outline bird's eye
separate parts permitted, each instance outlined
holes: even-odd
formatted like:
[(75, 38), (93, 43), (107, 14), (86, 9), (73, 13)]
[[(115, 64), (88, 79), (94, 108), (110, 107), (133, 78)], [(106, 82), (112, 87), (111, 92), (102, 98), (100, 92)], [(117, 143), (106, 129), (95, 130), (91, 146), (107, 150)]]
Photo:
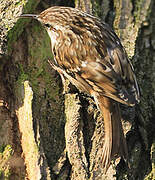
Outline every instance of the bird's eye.
[(49, 28), (50, 26), (51, 25), (47, 23), (43, 25), (45, 25), (45, 27)]

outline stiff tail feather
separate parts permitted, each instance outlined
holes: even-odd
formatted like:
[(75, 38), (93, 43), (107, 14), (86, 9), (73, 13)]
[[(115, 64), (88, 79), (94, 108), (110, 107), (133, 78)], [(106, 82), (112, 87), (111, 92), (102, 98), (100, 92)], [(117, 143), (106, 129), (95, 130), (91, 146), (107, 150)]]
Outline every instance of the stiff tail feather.
[(103, 115), (104, 119), (105, 140), (104, 143), (101, 160), (103, 165), (104, 165), (105, 172), (107, 171), (110, 165), (111, 160), (115, 157), (122, 156), (127, 160), (128, 159), (128, 155), (126, 142), (123, 131), (122, 127), (120, 110), (119, 105), (118, 103), (109, 98), (102, 96), (98, 95), (100, 96), (95, 97), (95, 100), (98, 106), (98, 107)]

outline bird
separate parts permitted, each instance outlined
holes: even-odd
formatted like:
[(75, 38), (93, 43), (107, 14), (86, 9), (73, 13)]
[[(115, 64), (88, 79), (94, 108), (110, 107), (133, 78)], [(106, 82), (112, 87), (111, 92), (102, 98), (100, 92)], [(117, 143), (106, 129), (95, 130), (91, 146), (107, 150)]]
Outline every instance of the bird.
[(50, 38), (51, 44), (51, 50), (54, 57), (54, 61), (49, 63), (62, 77), (67, 79), (81, 92), (83, 92), (94, 98), (96, 105), (102, 115), (104, 123), (104, 129), (105, 133), (102, 153), (101, 156), (102, 167), (107, 171), (110, 165), (112, 159), (118, 156), (128, 159), (128, 153), (126, 141), (123, 131), (121, 120), (120, 103), (130, 106), (133, 106), (140, 102), (140, 96), (139, 89), (133, 67), (123, 46), (120, 40), (112, 28), (106, 23), (100, 20), (99, 18), (75, 8), (58, 6), (53, 6), (41, 12), (39, 15), (33, 14), (22, 14), (19, 18), (32, 18), (38, 20), (45, 28)]

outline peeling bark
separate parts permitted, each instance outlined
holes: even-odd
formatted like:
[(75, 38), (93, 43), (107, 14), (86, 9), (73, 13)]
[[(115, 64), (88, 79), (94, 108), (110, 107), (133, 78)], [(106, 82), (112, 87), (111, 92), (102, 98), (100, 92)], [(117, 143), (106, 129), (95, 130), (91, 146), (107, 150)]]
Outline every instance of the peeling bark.
[[(41, 147), (39, 148), (40, 145), (35, 141), (35, 137), (36, 135), (39, 140), (40, 136), (39, 131), (38, 131), (37, 135), (34, 134), (33, 121), (32, 108), (33, 92), (31, 87), (30, 86), (28, 81), (24, 81), (22, 89), (21, 86), (19, 91), (22, 95), (18, 94), (17, 97), (21, 97), (23, 102), (22, 103), (16, 110), (16, 114), (18, 119), (19, 126), (19, 130), (21, 134), (21, 143), (26, 170), (28, 178), (32, 180), (40, 179), (44, 178), (45, 179), (50, 179), (50, 175), (48, 166), (47, 165), (47, 161)], [(37, 125), (37, 130), (39, 127), (39, 125)]]
[(78, 180), (84, 179), (88, 179), (88, 163), (85, 154), (85, 150), (83, 132), (83, 123), (80, 115), (82, 114), (80, 112), (82, 107), (80, 104), (79, 98), (78, 95), (74, 94), (73, 95), (69, 94), (70, 95), (65, 95), (65, 108), (66, 120), (65, 131), (66, 147), (67, 153), (69, 160), (69, 161), (72, 166), (71, 180), (76, 178)]

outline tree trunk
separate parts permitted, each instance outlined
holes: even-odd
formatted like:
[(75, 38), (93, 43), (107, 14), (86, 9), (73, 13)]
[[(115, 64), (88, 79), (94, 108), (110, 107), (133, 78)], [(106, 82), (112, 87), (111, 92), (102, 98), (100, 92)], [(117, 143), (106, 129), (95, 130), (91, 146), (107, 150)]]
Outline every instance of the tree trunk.
[[(155, 75), (154, 71), (155, 67), (155, 4), (154, 0), (137, 0), (133, 1), (127, 0), (98, 0), (92, 1), (88, 0), (66, 1), (50, 1), (46, 0), (42, 1), (36, 0), (12, 1), (0, 0), (0, 35), (1, 39), (0, 44), (0, 133), (0, 179), (19, 180), (25, 179), (34, 180), (45, 179), (49, 180), (58, 179), (85, 180), (89, 179), (93, 180), (110, 179), (146, 180), (155, 179), (155, 135), (154, 131), (155, 125), (154, 121), (155, 113)], [(53, 5), (59, 5), (75, 7), (98, 16), (112, 26), (119, 37), (133, 63), (138, 81), (141, 91), (141, 100), (140, 104), (133, 108), (126, 107), (122, 105), (121, 108), (123, 118), (122, 122), (126, 136), (129, 154), (129, 168), (122, 159), (117, 159), (110, 167), (106, 175), (103, 172), (102, 165), (98, 163), (97, 152), (102, 150), (104, 139), (104, 127), (103, 120), (94, 103), (91, 98), (80, 93), (66, 81), (67, 94), (63, 95), (63, 89), (60, 77), (48, 64), (48, 60), (53, 58), (50, 48), (50, 41), (46, 32), (39, 22), (34, 20), (24, 19), (17, 20), (19, 15), (23, 13), (31, 13), (38, 14), (45, 9)]]

